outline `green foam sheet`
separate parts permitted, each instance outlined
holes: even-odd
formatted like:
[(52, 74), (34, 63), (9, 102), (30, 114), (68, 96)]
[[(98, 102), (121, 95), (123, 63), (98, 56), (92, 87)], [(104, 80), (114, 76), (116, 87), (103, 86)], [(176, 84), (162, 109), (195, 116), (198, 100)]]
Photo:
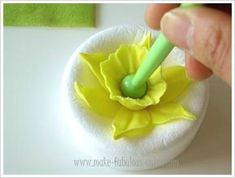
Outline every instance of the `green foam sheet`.
[(37, 26), (60, 27), (95, 27), (95, 4), (39, 4), (35, 4), (9, 3), (5, 3), (4, 6), (4, 26)]

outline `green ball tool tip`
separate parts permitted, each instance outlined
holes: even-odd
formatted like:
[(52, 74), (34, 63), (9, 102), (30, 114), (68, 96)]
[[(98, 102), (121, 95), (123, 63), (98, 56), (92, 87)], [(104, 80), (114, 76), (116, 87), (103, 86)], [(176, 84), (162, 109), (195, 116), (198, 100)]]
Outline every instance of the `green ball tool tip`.
[(129, 74), (131, 75), (127, 75), (122, 81), (121, 86), (121, 90), (123, 95), (126, 96), (133, 98), (140, 98), (146, 94), (147, 90), (147, 83), (145, 83), (141, 85), (136, 86), (132, 83), (134, 76), (134, 74)]
[[(163, 61), (168, 55), (174, 47), (174, 46), (161, 32), (158, 37), (153, 44), (145, 58), (135, 74), (130, 74), (123, 78), (121, 82), (121, 91), (124, 97), (129, 97), (137, 99), (135, 98), (140, 98), (144, 97), (147, 92), (147, 87), (148, 89), (147, 82), (148, 79), (152, 74), (160, 65)], [(188, 3), (184, 3), (180, 5), (181, 8), (194, 7), (201, 6), (201, 4)]]

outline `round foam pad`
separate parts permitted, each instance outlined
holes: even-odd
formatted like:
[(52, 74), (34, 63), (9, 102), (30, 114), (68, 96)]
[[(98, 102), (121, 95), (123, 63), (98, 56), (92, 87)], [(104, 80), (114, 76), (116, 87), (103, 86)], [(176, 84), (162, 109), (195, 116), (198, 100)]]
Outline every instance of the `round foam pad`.
[[(110, 28), (96, 34), (91, 37), (82, 44), (77, 49), (69, 60), (63, 75), (61, 90), (63, 107), (65, 114), (67, 120), (75, 125), (78, 132), (77, 139), (79, 146), (85, 153), (90, 155), (95, 159), (104, 158), (111, 161), (113, 167), (125, 170), (140, 170), (154, 168), (158, 167), (168, 162), (184, 151), (193, 139), (203, 120), (205, 112), (207, 108), (208, 94), (208, 86), (207, 82), (197, 82), (191, 86), (187, 93), (180, 101), (183, 106), (189, 111), (193, 113), (197, 116), (197, 120), (193, 121), (182, 119), (174, 121), (155, 127), (151, 133), (140, 138), (112, 140), (112, 126), (111, 128), (112, 118), (103, 118), (83, 107), (76, 101), (76, 97), (73, 85), (76, 80), (80, 77), (81, 65), (79, 57), (80, 52), (90, 53), (99, 52), (109, 53), (113, 52), (118, 48), (120, 44), (128, 44), (140, 42), (143, 37), (150, 30), (141, 26), (133, 25), (123, 25)], [(175, 47), (161, 66), (184, 65), (184, 55), (183, 51)], [(152, 35), (156, 37), (160, 33), (151, 31)], [(106, 119), (106, 123), (101, 121)]]

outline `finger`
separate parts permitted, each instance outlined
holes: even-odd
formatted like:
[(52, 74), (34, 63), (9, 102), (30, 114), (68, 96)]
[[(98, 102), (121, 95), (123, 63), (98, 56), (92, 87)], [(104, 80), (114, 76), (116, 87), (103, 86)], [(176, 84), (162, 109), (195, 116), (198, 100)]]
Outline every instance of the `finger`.
[(158, 29), (159, 31), (160, 27), (160, 22), (161, 18), (163, 15), (163, 14), (172, 9), (178, 6), (177, 4), (152, 4), (147, 7), (147, 10), (145, 14), (145, 20), (146, 22), (149, 26), (150, 27), (154, 29)]
[(211, 76), (212, 75), (212, 71), (200, 63), (195, 59), (191, 56), (189, 54), (185, 53), (185, 62), (188, 76), (193, 80), (202, 80), (207, 78)]
[(212, 70), (215, 74), (219, 76), (223, 79), (230, 84), (231, 82), (231, 17), (227, 14), (217, 10), (204, 7), (200, 7), (196, 8), (185, 8), (181, 9), (177, 8), (165, 14), (162, 19), (161, 24), (161, 28), (163, 32), (171, 42), (180, 47), (185, 49), (196, 59), (201, 63)]

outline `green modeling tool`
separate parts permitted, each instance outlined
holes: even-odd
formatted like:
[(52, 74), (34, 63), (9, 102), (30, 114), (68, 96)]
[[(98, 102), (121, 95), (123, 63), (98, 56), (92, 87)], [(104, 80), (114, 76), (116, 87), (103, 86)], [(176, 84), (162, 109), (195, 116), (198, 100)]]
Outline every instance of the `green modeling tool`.
[[(144, 96), (146, 94), (147, 90), (147, 81), (148, 79), (151, 75), (160, 65), (163, 61), (168, 55), (170, 53), (174, 46), (161, 32), (160, 34), (152, 46), (147, 55), (135, 74), (132, 74), (128, 75), (122, 80), (121, 85), (121, 90), (123, 95), (127, 97), (136, 98), (140, 98)], [(195, 7), (200, 6), (200, 4), (184, 3), (186, 4), (181, 4), (180, 7)]]

